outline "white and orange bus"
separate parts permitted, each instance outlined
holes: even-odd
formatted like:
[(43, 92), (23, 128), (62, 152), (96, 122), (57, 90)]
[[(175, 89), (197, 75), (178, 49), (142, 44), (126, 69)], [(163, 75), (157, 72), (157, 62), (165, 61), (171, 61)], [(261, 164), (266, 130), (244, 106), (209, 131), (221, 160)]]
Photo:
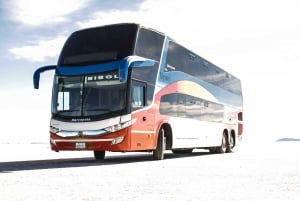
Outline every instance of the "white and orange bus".
[(33, 77), (34, 87), (38, 90), (40, 73), (49, 70), (55, 70), (52, 99), (52, 115), (50, 125), (50, 137), (51, 149), (55, 151), (68, 150), (89, 150), (94, 152), (95, 159), (104, 159), (106, 151), (120, 152), (143, 151), (153, 152), (153, 158), (157, 160), (164, 159), (164, 150), (171, 150), (175, 153), (189, 153), (198, 148), (207, 149), (213, 152), (223, 153), (232, 151), (242, 134), (242, 93), (240, 80), (179, 44), (169, 37), (155, 30), (131, 23), (116, 24), (86, 29), (74, 32), (67, 40), (60, 54), (57, 65), (42, 67), (36, 70)]

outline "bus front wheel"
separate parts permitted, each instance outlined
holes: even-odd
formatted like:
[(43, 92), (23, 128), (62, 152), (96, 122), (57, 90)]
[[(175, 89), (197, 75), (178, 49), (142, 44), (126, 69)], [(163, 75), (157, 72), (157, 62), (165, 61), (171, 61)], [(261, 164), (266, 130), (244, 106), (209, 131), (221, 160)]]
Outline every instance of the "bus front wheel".
[(164, 151), (166, 147), (166, 140), (164, 134), (164, 130), (162, 127), (159, 132), (158, 138), (157, 141), (157, 145), (155, 150), (153, 150), (153, 156), (154, 160), (163, 160), (164, 158)]

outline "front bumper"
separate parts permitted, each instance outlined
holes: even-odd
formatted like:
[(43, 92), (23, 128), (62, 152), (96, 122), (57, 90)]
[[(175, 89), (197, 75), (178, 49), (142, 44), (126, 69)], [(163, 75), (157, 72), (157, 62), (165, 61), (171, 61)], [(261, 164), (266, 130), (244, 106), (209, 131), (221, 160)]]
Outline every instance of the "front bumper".
[(66, 137), (62, 137), (54, 133), (50, 132), (50, 139), (51, 149), (55, 151), (70, 150), (85, 150), (118, 151), (126, 151), (130, 150), (130, 139), (128, 135), (128, 128), (126, 128), (116, 132), (104, 135), (96, 136), (90, 137), (92, 136), (86, 136)]

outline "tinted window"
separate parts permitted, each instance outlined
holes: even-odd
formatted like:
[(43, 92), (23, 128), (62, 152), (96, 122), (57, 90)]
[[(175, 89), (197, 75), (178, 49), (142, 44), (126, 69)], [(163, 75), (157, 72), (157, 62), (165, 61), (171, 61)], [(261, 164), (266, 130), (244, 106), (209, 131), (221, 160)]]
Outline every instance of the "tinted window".
[(147, 84), (146, 97), (147, 101), (147, 105), (151, 104), (153, 100), (153, 97), (156, 80), (158, 71), (158, 63), (157, 63), (153, 66), (149, 67), (145, 67), (131, 68), (131, 78), (134, 79), (138, 80), (142, 80)]
[(154, 31), (149, 30), (142, 28), (141, 28), (138, 35), (137, 43), (135, 51), (135, 54), (139, 56), (151, 59), (158, 61), (160, 60), (161, 54), (162, 49), (164, 40), (164, 36)]
[(214, 79), (216, 77), (211, 75), (215, 75), (219, 73), (220, 72), (215, 71), (215, 69), (209, 67), (209, 63), (197, 55), (185, 48), (178, 44), (174, 42), (170, 42), (169, 44), (167, 56), (167, 65), (165, 69), (165, 71), (181, 71), (199, 78), (200, 79), (207, 81)]
[(186, 63), (188, 55), (187, 56), (187, 52), (184, 48), (177, 44), (173, 42), (170, 42), (169, 44), (167, 56), (167, 64), (165, 70), (166, 71), (178, 71), (187, 72), (186, 66), (187, 67)]
[(178, 44), (174, 42), (170, 41), (169, 44), (167, 56), (167, 62), (165, 68), (165, 72), (176, 71), (180, 71), (188, 74), (215, 85), (229, 91), (241, 95), (241, 89), (240, 80), (231, 75), (213, 64), (209, 62)]
[(131, 101), (132, 111), (139, 109), (145, 106), (146, 104), (146, 85), (145, 83), (133, 80), (132, 82), (131, 91)]
[(95, 28), (87, 29), (73, 33), (66, 42), (61, 53), (58, 63), (58, 65), (62, 66), (73, 65), (84, 65), (107, 62), (108, 61), (118, 60), (133, 54), (134, 44), (136, 36), (137, 29), (137, 25), (133, 24), (120, 24), (118, 25), (113, 25)]
[(156, 81), (158, 70), (158, 63), (154, 63), (156, 64), (153, 66), (148, 67), (144, 67), (132, 68), (132, 79), (142, 80), (150, 84), (154, 85)]

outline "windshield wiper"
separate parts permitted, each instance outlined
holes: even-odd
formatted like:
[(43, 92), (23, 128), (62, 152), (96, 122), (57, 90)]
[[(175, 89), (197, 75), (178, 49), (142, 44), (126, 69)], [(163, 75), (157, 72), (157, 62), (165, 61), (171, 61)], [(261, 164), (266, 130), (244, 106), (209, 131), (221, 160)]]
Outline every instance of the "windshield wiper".
[(100, 108), (96, 109), (85, 109), (85, 111), (107, 111), (109, 112), (113, 111), (113, 110), (105, 108)]
[(80, 112), (80, 110), (60, 110), (62, 111), (57, 111), (56, 114), (66, 113), (73, 112)]

